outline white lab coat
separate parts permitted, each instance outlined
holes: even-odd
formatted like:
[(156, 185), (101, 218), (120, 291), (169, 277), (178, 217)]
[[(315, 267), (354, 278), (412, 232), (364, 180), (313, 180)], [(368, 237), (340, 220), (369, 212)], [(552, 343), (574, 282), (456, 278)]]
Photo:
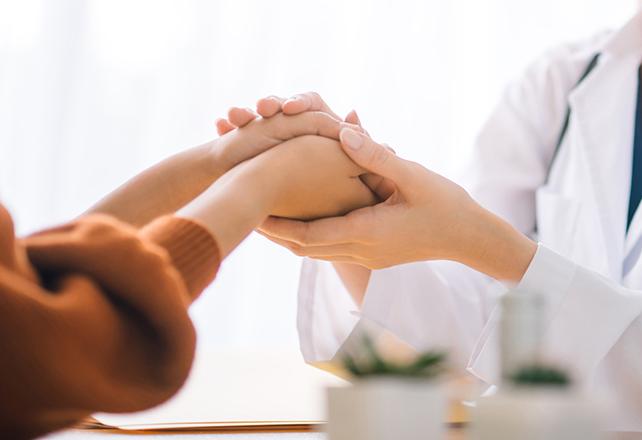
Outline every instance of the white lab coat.
[[(464, 184), (476, 200), (539, 242), (538, 249), (519, 287), (547, 295), (549, 310), (543, 353), (550, 361), (568, 367), (583, 386), (595, 389), (617, 402), (617, 410), (609, 419), (609, 429), (642, 432), (642, 209), (637, 211), (627, 235), (626, 230), (639, 65), (642, 59), (642, 11), (620, 30), (551, 51), (529, 68), (522, 79), (510, 86), (477, 139), (474, 158)], [(498, 380), (497, 325), (496, 300), (505, 288), (487, 277), (459, 264), (448, 262), (419, 262), (373, 272), (359, 313), (330, 264), (305, 259), (300, 283), (298, 321), (301, 349), (307, 361), (329, 360), (366, 326), (390, 332), (418, 350), (446, 347), (457, 365), (490, 385)], [(572, 110), (569, 128), (547, 183), (545, 177), (564, 118), (568, 102)], [(602, 54), (596, 68), (577, 88), (573, 88), (592, 57), (598, 52)]]

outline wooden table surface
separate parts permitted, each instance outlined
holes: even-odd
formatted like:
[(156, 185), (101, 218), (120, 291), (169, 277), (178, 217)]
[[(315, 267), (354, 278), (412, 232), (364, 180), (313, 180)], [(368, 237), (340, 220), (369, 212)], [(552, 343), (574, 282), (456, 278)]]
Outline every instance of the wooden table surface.
[[(108, 432), (81, 430), (68, 430), (45, 437), (46, 440), (142, 440), (150, 439), (157, 440), (327, 440), (326, 434), (314, 432), (288, 433), (241, 433), (237, 434), (223, 433), (187, 433), (139, 434), (131, 434)], [(642, 433), (612, 433), (605, 436), (605, 439), (612, 440), (642, 440)], [(465, 440), (469, 439), (464, 429), (451, 429), (444, 440)]]
[[(326, 440), (326, 435), (322, 433), (312, 432), (290, 433), (242, 433), (236, 434), (224, 433), (183, 433), (143, 434), (145, 435), (94, 431), (88, 430), (69, 430), (44, 437), (48, 440), (131, 440), (135, 439), (140, 440), (146, 439), (165, 440), (247, 440)], [(466, 436), (462, 429), (451, 429), (445, 440), (465, 440)]]

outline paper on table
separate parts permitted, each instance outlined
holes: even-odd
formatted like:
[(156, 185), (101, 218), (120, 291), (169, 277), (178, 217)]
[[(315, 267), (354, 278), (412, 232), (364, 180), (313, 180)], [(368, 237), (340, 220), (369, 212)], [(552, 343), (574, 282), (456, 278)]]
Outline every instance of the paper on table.
[(298, 352), (267, 352), (261, 353), (225, 352), (198, 353), (190, 377), (181, 391), (166, 403), (147, 411), (131, 414), (98, 414), (94, 417), (104, 424), (124, 429), (141, 429), (209, 426), (278, 425), (304, 425), (322, 423), (325, 418), (325, 387), (342, 385), (346, 382), (325, 372), (305, 364)]

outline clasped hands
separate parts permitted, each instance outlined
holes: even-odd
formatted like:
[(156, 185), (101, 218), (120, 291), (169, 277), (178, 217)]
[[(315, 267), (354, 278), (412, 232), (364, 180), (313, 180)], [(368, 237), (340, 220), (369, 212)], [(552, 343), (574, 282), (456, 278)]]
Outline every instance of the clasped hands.
[(376, 143), (361, 126), (358, 116), (353, 111), (343, 120), (332, 111), (316, 93), (306, 93), (287, 99), (272, 96), (258, 101), (256, 111), (232, 107), (227, 118), (217, 121), (217, 129), (220, 135), (218, 149), (232, 162), (240, 162), (215, 183), (214, 187), (244, 188), (239, 197), (246, 197), (246, 203), (256, 205), (256, 215), (265, 219), (257, 231), (298, 255), (373, 269), (417, 261), (443, 259), (458, 261), (501, 280), (518, 281), (525, 271), (537, 246), (508, 224), (476, 203), (462, 187), (416, 163), (399, 158), (387, 145)]

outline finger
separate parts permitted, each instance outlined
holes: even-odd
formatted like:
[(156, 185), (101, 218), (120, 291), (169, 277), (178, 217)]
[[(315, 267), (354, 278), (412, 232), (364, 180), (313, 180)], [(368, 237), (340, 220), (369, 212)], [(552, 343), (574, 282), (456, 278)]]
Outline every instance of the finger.
[(228, 112), (228, 119), (230, 123), (240, 128), (245, 126), (250, 122), (257, 118), (257, 114), (252, 111), (251, 109), (245, 108), (232, 107)]
[(321, 111), (327, 113), (340, 120), (341, 118), (329, 108), (329, 107), (323, 100), (319, 94), (315, 92), (307, 92), (309, 93), (298, 94), (288, 99), (283, 103), (282, 107), (284, 114), (296, 114), (308, 111)]
[(340, 134), (340, 138), (342, 146), (347, 155), (356, 163), (365, 169), (371, 172), (392, 180), (399, 188), (405, 183), (410, 183), (410, 162), (398, 157), (385, 147), (375, 142), (369, 137), (350, 128), (342, 128)]
[(346, 122), (356, 125), (360, 127), (362, 126), (362, 124), (356, 110), (351, 110), (348, 114), (345, 119)]
[(358, 125), (347, 122), (341, 122), (341, 128), (348, 128), (363, 134), (368, 135), (367, 131)]
[(359, 131), (364, 133), (369, 136), (369, 134), (367, 130), (363, 129), (363, 125), (356, 111), (357, 110), (353, 110), (345, 117), (345, 122), (350, 123), (360, 129)]
[(387, 149), (394, 154), (396, 154), (396, 151), (391, 147), (390, 146), (390, 145), (386, 143), (382, 143), (381, 145), (385, 147)]
[(360, 178), (362, 181), (372, 192), (377, 193), (377, 190), (380, 184), (383, 182), (384, 178), (378, 175), (371, 173), (367, 173), (360, 176)]
[(396, 186), (392, 180), (387, 179), (375, 174), (369, 173), (359, 176), (364, 183), (372, 192), (376, 194), (380, 201), (386, 200), (396, 191)]
[(220, 118), (216, 120), (216, 127), (218, 135), (221, 136), (235, 129), (236, 127), (229, 122), (228, 120), (223, 118)]
[(345, 257), (349, 256), (353, 257), (355, 252), (355, 247), (351, 244), (346, 244), (323, 246), (303, 246), (296, 243), (271, 236), (257, 229), (257, 233), (258, 233), (273, 242), (289, 250), (297, 256), (316, 258), (322, 257), (326, 258), (335, 257)]
[[(393, 181), (371, 173), (360, 175), (361, 180), (366, 184), (372, 192), (374, 192), (381, 201), (387, 200), (396, 190), (396, 186)], [(392, 153), (396, 154), (395, 150), (390, 147), (387, 143), (380, 144)]]
[(269, 118), (281, 112), (283, 103), (285, 102), (285, 98), (274, 96), (268, 96), (268, 97), (260, 99), (257, 103), (256, 107), (258, 114), (265, 118)]
[(293, 252), (298, 255), (313, 258), (330, 258), (351, 257), (358, 258), (357, 253), (357, 247), (353, 244), (339, 244), (341, 245), (318, 246), (295, 246)]
[(335, 119), (326, 113), (320, 112), (306, 112), (301, 114), (291, 116), (283, 115), (278, 115), (270, 119), (264, 120), (266, 132), (273, 138), (283, 141), (291, 139), (295, 137), (307, 135), (314, 135), (326, 137), (337, 140), (339, 140), (339, 134), (343, 123)]
[(317, 260), (326, 261), (334, 263), (345, 263), (356, 264), (364, 267), (368, 267), (363, 260), (357, 257), (346, 255), (347, 256), (339, 255), (334, 256), (330, 256), (322, 257), (324, 256), (316, 257), (309, 257)]
[(355, 241), (359, 241), (359, 236), (352, 218), (349, 216), (327, 218), (310, 222), (306, 222), (275, 217), (268, 217), (257, 230), (274, 238), (288, 241), (301, 246), (319, 246), (349, 243)]
[(259, 229), (258, 228), (255, 232), (271, 241), (276, 244), (285, 248), (294, 253), (297, 253), (293, 250), (298, 246), (297, 244), (287, 240), (281, 239), (277, 237), (268, 234)]

